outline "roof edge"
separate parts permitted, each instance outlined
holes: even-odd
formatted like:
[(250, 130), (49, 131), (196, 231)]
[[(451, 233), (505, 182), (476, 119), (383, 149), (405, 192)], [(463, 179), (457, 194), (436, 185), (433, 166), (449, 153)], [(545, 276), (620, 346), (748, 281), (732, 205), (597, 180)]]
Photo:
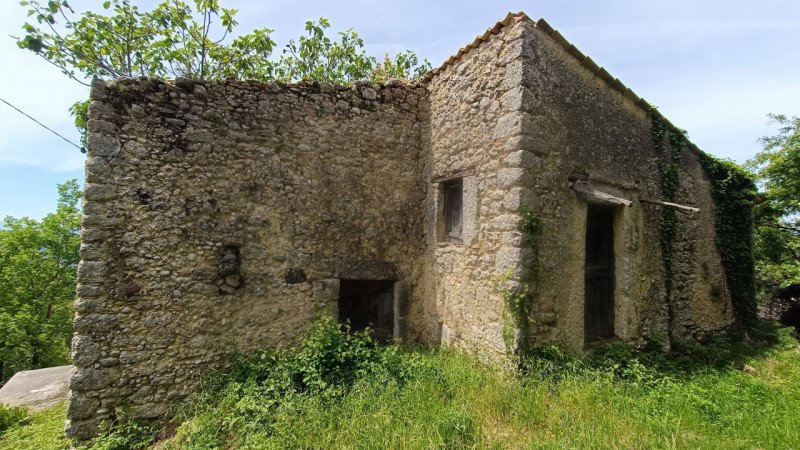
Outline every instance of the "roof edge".
[(488, 41), (495, 35), (499, 34), (502, 29), (508, 26), (521, 21), (528, 21), (535, 24), (533, 20), (522, 11), (514, 13), (509, 12), (506, 17), (500, 20), (492, 27), (488, 29), (482, 34), (477, 36), (472, 42), (461, 48), (456, 53), (445, 60), (439, 67), (432, 70), (422, 78), (422, 82), (426, 83), (430, 81), (471, 50), (478, 47), (483, 43)]
[(613, 76), (604, 68), (596, 63), (572, 44), (543, 18), (536, 20), (531, 19), (526, 13), (521, 11), (514, 13), (510, 12), (493, 26), (477, 37), (470, 43), (451, 56), (439, 67), (430, 71), (421, 81), (424, 83), (428, 83), (471, 50), (478, 47), (483, 43), (488, 41), (506, 27), (522, 21), (528, 21), (547, 35), (583, 66), (596, 76), (602, 79), (609, 88), (616, 91), (647, 113), (655, 115), (665, 123), (672, 131), (682, 135), (689, 149), (700, 154), (705, 153), (686, 137), (682, 129), (676, 126), (651, 104), (638, 95), (621, 81)]

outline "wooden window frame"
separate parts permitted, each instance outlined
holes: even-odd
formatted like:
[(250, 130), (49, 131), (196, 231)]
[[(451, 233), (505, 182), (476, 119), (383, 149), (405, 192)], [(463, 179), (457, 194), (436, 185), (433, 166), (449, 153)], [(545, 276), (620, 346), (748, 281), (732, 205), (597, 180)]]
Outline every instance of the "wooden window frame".
[(457, 177), (441, 182), (442, 202), (443, 203), (441, 216), (443, 225), (442, 230), (442, 241), (462, 244), (464, 215), (463, 202), (463, 177)]

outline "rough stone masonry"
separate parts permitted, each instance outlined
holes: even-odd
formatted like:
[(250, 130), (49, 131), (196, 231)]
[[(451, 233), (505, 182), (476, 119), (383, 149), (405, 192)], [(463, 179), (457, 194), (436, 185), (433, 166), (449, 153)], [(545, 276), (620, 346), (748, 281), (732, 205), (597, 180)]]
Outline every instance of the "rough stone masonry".
[[(119, 79), (93, 82), (89, 112), (84, 213), (73, 348), (75, 370), (70, 383), (67, 434), (83, 440), (96, 435), (100, 423), (129, 408), (135, 417), (154, 418), (190, 393), (206, 373), (224, 364), (233, 352), (292, 346), (320, 315), (380, 323), (394, 339), (460, 348), (493, 358), (516, 350), (523, 338), (532, 346), (550, 341), (577, 352), (591, 344), (593, 320), (606, 321), (604, 338), (635, 342), (654, 336), (689, 341), (731, 323), (733, 315), (723, 267), (715, 247), (714, 206), (708, 181), (692, 145), (687, 145), (677, 160), (680, 180), (676, 203), (698, 208), (700, 212), (680, 212), (669, 297), (657, 234), (663, 206), (637, 200), (661, 198), (651, 122), (642, 100), (571, 46), (543, 20), (535, 22), (523, 14), (511, 14), (421, 81), (337, 86), (315, 82), (291, 84), (233, 81)], [(525, 283), (534, 263), (538, 272), (529, 321), (530, 334), (503, 339), (508, 325), (506, 295)], [(524, 212), (533, 212), (543, 223), (536, 253), (531, 251), (522, 230)], [(606, 279), (601, 289), (589, 271), (597, 247)]]

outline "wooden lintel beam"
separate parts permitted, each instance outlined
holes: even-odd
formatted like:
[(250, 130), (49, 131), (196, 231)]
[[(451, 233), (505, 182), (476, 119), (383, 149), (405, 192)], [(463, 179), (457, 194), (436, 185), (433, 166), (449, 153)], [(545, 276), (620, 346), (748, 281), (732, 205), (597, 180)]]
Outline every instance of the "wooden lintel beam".
[(601, 201), (601, 202), (616, 205), (623, 205), (629, 207), (632, 205), (632, 201), (630, 200), (614, 196), (610, 194), (592, 189), (580, 182), (574, 182), (570, 184), (571, 189), (579, 193), (593, 197)]
[(639, 198), (639, 201), (643, 203), (653, 204), (663, 206), (669, 207), (685, 211), (696, 212), (700, 212), (699, 208), (682, 205), (670, 202), (666, 202), (657, 200), (652, 200), (643, 198)]

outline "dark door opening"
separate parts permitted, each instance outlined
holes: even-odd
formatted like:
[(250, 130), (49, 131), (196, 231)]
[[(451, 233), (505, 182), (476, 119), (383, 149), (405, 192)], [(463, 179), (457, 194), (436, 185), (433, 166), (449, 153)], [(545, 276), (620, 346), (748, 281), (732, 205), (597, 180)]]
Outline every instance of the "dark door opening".
[(339, 321), (343, 323), (349, 321), (352, 331), (359, 331), (368, 327), (372, 330), (372, 334), (375, 339), (384, 342), (392, 339), (394, 326), (394, 308), (393, 281), (381, 280), (340, 280), (340, 286), (338, 303)]
[(586, 343), (614, 336), (614, 286), (615, 282), (614, 259), (614, 234), (613, 227), (614, 211), (612, 207), (593, 205), (589, 205), (587, 211), (585, 257), (585, 309), (584, 313), (585, 339)]

